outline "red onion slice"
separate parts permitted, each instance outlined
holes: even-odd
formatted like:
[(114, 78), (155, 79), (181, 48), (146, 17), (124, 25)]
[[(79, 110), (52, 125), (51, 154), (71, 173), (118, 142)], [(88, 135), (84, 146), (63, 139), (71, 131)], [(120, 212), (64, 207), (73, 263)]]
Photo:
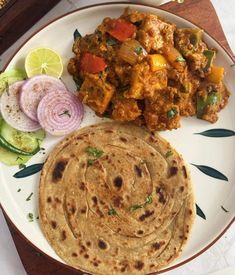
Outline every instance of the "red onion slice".
[(37, 108), (39, 103), (44, 96), (49, 93), (58, 90), (67, 90), (63, 82), (60, 80), (54, 77), (46, 75), (38, 75), (27, 80), (23, 86), (22, 87), (20, 97), (20, 105), (23, 112), (30, 118), (35, 121), (38, 121), (37, 116)]
[(27, 132), (30, 131), (35, 131), (41, 128), (41, 126), (36, 122), (27, 117), (21, 110), (19, 104), (19, 96), (21, 88), (24, 83), (24, 81), (19, 81), (9, 86), (9, 88), (2, 94), (0, 102), (0, 108), (2, 116), (7, 123), (14, 128), (18, 130)]
[(83, 105), (75, 95), (69, 92), (63, 91), (55, 91), (50, 93), (43, 97), (38, 106), (37, 115), (39, 122), (43, 129), (44, 129), (49, 133), (56, 136), (69, 134), (71, 132), (79, 128), (81, 121), (83, 117), (84, 113)]

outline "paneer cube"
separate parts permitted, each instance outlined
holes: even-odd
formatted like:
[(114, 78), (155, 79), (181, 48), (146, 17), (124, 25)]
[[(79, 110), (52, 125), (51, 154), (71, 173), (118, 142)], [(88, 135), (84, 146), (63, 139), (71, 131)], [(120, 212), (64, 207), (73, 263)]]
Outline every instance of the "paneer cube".
[(114, 120), (123, 121), (132, 121), (134, 120), (141, 115), (141, 111), (139, 107), (138, 106), (137, 101), (133, 99), (122, 98), (118, 98), (113, 101), (113, 108), (112, 117)]
[(99, 78), (99, 76), (95, 74), (87, 74), (79, 92), (79, 97), (82, 101), (84, 103), (88, 105), (91, 109), (100, 114), (103, 114), (106, 110), (114, 93), (115, 90), (113, 86), (105, 81)]
[(166, 69), (159, 70), (154, 72), (150, 69), (150, 65), (146, 62), (142, 62), (144, 63), (136, 64), (133, 68), (133, 69), (131, 77), (131, 83), (130, 88), (124, 95), (126, 98), (141, 99), (154, 96), (155, 91), (158, 90), (162, 89), (167, 87), (167, 73)]

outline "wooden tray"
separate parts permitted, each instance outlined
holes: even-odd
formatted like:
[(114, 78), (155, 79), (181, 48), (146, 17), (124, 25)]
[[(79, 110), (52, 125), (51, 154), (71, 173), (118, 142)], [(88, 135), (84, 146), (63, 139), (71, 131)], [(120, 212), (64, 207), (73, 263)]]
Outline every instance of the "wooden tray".
[(0, 55), (17, 40), (21, 36), (31, 27), (43, 16), (56, 4), (61, 0), (48, 0), (44, 1), (40, 0), (9, 0), (5, 7), (0, 10)]
[[(225, 37), (217, 16), (213, 7), (209, 0), (185, 0), (185, 4), (168, 3), (160, 7), (163, 9), (172, 12), (185, 18), (195, 23), (208, 32), (216, 39), (232, 54)], [(24, 266), (28, 275), (52, 275), (74, 275), (79, 273), (72, 270), (62, 265), (42, 254), (34, 247), (25, 240), (22, 236), (11, 223), (7, 217), (6, 217), (12, 236), (21, 259)]]

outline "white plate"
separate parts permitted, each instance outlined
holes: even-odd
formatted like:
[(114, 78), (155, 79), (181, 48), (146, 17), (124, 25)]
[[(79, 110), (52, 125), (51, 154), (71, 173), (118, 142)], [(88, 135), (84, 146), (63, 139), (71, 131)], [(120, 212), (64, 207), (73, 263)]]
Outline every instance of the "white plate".
[[(181, 264), (199, 254), (214, 242), (230, 224), (234, 218), (235, 208), (235, 171), (234, 167), (235, 145), (235, 137), (212, 138), (194, 134), (213, 128), (221, 128), (235, 130), (235, 98), (233, 94), (235, 90), (235, 80), (234, 76), (235, 68), (230, 67), (233, 61), (222, 47), (206, 33), (204, 39), (210, 47), (218, 49), (216, 63), (224, 67), (226, 71), (225, 82), (231, 93), (228, 106), (219, 114), (219, 121), (214, 124), (192, 118), (186, 118), (182, 120), (182, 127), (177, 130), (162, 133), (163, 137), (167, 138), (176, 149), (181, 152), (185, 160), (189, 163), (208, 166), (218, 170), (227, 177), (228, 181), (220, 180), (205, 174), (195, 167), (191, 165), (191, 172), (196, 194), (196, 201), (206, 216), (206, 221), (197, 215), (191, 237), (181, 256), (171, 265), (175, 266)], [(71, 48), (73, 43), (73, 33), (76, 28), (80, 31), (82, 35), (93, 32), (97, 25), (101, 23), (104, 17), (118, 17), (123, 11), (127, 4), (109, 4), (94, 6), (76, 11), (62, 17), (48, 25), (36, 34), (24, 44), (11, 60), (6, 68), (23, 67), (25, 58), (28, 52), (37, 47), (49, 47), (58, 51), (61, 55), (64, 62), (64, 68), (63, 79), (70, 90), (75, 90), (75, 85), (66, 70), (67, 63), (72, 54)], [(55, 253), (44, 237), (40, 229), (38, 220), (36, 219), (38, 211), (38, 190), (39, 174), (18, 180), (12, 176), (18, 171), (18, 167), (7, 167), (0, 163), (0, 202), (5, 212), (14, 224), (28, 240), (42, 251), (59, 262), (63, 262)], [(193, 27), (194, 25), (175, 15), (155, 8), (139, 5), (131, 5), (133, 9), (157, 14), (176, 24), (180, 27)], [(52, 137), (47, 137), (43, 145), (46, 150), (46, 155), (39, 153), (31, 159), (27, 165), (43, 162), (51, 149), (60, 139)], [(81, 127), (95, 123), (101, 120), (95, 116), (87, 107)], [(34, 222), (28, 222), (27, 215), (31, 211), (34, 215)], [(33, 193), (31, 200), (25, 201), (32, 191)], [(221, 207), (222, 206), (230, 212), (225, 212)], [(21, 192), (16, 191), (21, 188)]]

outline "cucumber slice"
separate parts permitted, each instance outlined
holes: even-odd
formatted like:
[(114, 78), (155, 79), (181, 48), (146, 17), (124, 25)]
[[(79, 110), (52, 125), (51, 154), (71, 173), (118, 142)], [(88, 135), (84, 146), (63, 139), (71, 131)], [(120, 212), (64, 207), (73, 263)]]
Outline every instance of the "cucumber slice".
[(0, 74), (0, 96), (9, 85), (17, 81), (19, 81), (25, 79), (26, 79), (27, 76), (25, 71), (20, 69), (11, 69), (9, 70), (4, 72)]
[[(32, 153), (33, 154), (39, 151), (40, 149), (40, 144), (44, 138), (45, 137), (45, 133), (43, 130), (39, 130), (35, 132), (22, 132), (13, 128), (7, 124), (4, 120), (1, 120), (0, 127), (0, 136), (7, 142), (14, 147), (24, 152)], [(18, 151), (14, 151), (10, 146), (7, 149), (15, 153), (21, 153)]]
[(10, 166), (22, 164), (26, 163), (32, 156), (26, 156), (18, 155), (5, 149), (1, 147), (0, 148), (0, 162), (4, 163), (5, 164)]

